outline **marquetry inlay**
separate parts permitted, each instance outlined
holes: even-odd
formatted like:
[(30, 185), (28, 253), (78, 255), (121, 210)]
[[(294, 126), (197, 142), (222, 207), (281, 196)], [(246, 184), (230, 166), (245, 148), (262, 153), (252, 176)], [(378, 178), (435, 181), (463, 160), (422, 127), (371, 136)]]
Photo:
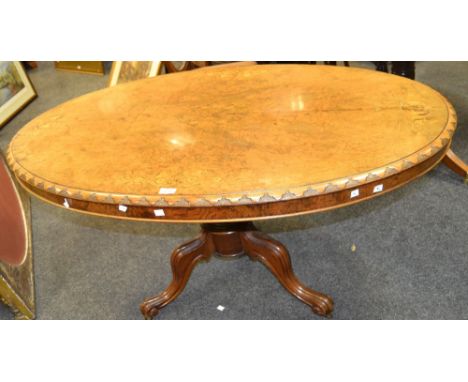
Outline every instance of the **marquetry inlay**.
[[(256, 66), (233, 67), (163, 76), (121, 85), (86, 95), (62, 104), (31, 121), (12, 140), (7, 155), (8, 162), (18, 178), (39, 191), (79, 200), (120, 205), (158, 207), (220, 207), (269, 203), (323, 195), (357, 187), (392, 176), (418, 165), (446, 149), (456, 128), (456, 113), (445, 97), (426, 85), (400, 77), (362, 69), (298, 65)], [(160, 195), (159, 189), (174, 189), (173, 193)]]

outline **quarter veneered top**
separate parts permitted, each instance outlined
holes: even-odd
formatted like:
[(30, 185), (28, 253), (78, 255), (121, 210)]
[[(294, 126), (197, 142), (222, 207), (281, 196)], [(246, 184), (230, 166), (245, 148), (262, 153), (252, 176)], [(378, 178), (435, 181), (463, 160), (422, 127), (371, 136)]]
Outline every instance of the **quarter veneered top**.
[(260, 203), (330, 192), (369, 181), (374, 177), (397, 173), (437, 153), (450, 140), (456, 125), (455, 113), (444, 97), (424, 84), (391, 75), (362, 69), (301, 65), (261, 65), (246, 67), (229, 67), (167, 75), (130, 83), (88, 94), (60, 105), (31, 121), (14, 137), (9, 148), (8, 159), (18, 177), (33, 187), (50, 193), (99, 202), (134, 205), (204, 206), (222, 204)]

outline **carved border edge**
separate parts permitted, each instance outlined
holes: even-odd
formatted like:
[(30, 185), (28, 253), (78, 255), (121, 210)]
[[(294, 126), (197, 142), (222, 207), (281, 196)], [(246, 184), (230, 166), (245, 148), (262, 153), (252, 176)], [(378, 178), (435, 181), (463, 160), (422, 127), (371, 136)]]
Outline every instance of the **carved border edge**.
[(446, 147), (450, 142), (457, 127), (457, 116), (455, 110), (451, 104), (445, 97), (438, 93), (445, 102), (448, 113), (447, 124), (438, 137), (424, 148), (408, 156), (371, 171), (354, 175), (350, 177), (336, 179), (325, 182), (278, 190), (246, 192), (228, 195), (224, 194), (214, 195), (139, 195), (113, 194), (77, 189), (72, 189), (53, 183), (27, 172), (14, 158), (11, 148), (13, 141), (9, 145), (6, 154), (7, 163), (19, 179), (41, 190), (64, 197), (68, 197), (86, 201), (99, 202), (110, 204), (141, 205), (160, 207), (176, 207), (180, 206), (187, 207), (198, 207), (201, 203), (206, 206), (258, 204), (302, 198), (317, 195), (321, 195), (356, 187), (399, 173), (428, 159)]

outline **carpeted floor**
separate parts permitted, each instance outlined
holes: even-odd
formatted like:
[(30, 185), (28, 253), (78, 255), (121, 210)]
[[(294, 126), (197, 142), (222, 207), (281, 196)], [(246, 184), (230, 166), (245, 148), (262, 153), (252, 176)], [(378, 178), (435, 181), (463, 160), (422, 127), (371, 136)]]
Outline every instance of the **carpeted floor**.
[[(444, 167), (440, 166), (426, 176), (394, 192), (367, 202), (326, 213), (261, 222), (259, 227), (281, 241), (289, 248), (296, 273), (305, 284), (333, 296), (335, 303), (334, 319), (468, 319), (468, 186), (457, 176)], [(35, 264), (38, 319), (141, 319), (138, 307), (143, 298), (164, 290), (171, 278), (169, 256), (175, 246), (197, 234), (197, 225), (128, 222), (83, 215), (60, 209), (32, 199), (33, 245)], [(310, 309), (289, 295), (263, 266), (246, 258), (230, 261), (215, 259), (196, 267), (185, 291), (177, 300), (162, 311), (158, 319), (321, 319), (311, 313)], [(42, 112), (66, 100), (106, 86), (107, 76), (103, 77), (55, 71), (51, 63), (42, 63), (29, 75), (40, 96), (0, 131), (0, 147), (3, 151), (12, 137), (24, 124)], [(458, 111), (459, 127), (454, 139), (453, 149), (468, 162), (468, 62), (417, 62), (417, 80), (428, 84), (445, 94)], [(10, 311), (0, 303), (0, 319), (12, 318)], [(215, 308), (221, 304), (226, 308), (222, 313)]]

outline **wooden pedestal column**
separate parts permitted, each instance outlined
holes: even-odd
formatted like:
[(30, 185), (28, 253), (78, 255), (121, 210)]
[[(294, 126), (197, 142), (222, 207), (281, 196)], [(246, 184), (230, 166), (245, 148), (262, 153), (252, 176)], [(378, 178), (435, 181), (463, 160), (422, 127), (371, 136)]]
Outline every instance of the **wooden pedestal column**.
[(167, 289), (155, 297), (146, 299), (141, 305), (141, 311), (145, 318), (151, 319), (157, 315), (161, 309), (177, 298), (186, 285), (193, 269), (199, 261), (206, 261), (213, 255), (230, 258), (245, 255), (249, 256), (251, 260), (257, 260), (267, 267), (284, 287), (294, 296), (312, 308), (313, 312), (320, 315), (329, 315), (333, 309), (333, 300), (329, 297), (307, 287), (298, 280), (293, 271), (288, 251), (281, 243), (261, 232), (250, 221), (245, 223), (209, 224), (203, 224), (201, 235), (175, 249), (171, 258), (171, 263), (173, 278)]

